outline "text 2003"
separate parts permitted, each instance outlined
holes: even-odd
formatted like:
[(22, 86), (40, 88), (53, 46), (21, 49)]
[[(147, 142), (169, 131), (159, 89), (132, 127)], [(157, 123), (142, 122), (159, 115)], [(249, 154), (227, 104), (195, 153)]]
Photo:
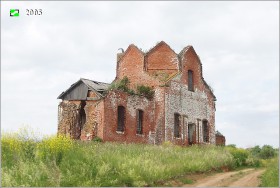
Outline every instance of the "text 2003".
[(42, 9), (26, 9), (26, 13), (28, 16), (37, 15), (42, 15)]

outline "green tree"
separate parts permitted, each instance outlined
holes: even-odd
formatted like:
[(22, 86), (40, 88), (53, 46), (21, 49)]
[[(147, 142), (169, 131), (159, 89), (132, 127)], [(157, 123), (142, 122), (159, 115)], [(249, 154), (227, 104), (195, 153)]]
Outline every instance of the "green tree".
[(257, 157), (259, 157), (261, 150), (260, 146), (258, 145), (256, 146), (252, 148), (251, 147), (250, 153), (251, 151), (252, 156)]
[(276, 154), (275, 151), (272, 146), (268, 145), (264, 145), (261, 150), (259, 156), (264, 159), (266, 159), (273, 158), (275, 155)]

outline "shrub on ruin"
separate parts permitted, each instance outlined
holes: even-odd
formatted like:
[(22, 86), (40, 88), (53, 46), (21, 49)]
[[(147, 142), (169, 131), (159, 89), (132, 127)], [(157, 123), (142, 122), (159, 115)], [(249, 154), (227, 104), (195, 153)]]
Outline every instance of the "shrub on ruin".
[(135, 94), (134, 90), (130, 89), (129, 87), (130, 81), (126, 75), (124, 78), (119, 81), (114, 82), (110, 85), (109, 90), (117, 90), (121, 91), (126, 92), (132, 95), (133, 94)]
[(154, 91), (151, 87), (143, 85), (138, 85), (137, 88), (137, 94), (141, 95), (149, 99), (152, 99), (154, 95)]

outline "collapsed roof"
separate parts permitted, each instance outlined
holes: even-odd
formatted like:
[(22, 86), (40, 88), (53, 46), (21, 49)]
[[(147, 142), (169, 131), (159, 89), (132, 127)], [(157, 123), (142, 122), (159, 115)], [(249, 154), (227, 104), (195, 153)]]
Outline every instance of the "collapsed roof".
[(66, 91), (61, 93), (58, 97), (58, 99), (67, 100), (87, 100), (88, 91), (92, 91), (96, 93), (98, 97), (98, 98), (103, 97), (103, 93), (107, 90), (110, 84), (96, 81), (91, 80), (82, 78), (70, 86)]

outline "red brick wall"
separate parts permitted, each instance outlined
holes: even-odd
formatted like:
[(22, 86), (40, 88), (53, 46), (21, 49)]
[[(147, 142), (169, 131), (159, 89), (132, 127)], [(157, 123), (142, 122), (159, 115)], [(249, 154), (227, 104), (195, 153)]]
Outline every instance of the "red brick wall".
[(81, 101), (62, 101), (59, 105), (59, 112), (58, 117), (59, 115), (58, 122), (58, 134), (61, 134), (69, 136), (74, 139), (76, 139), (79, 137), (80, 133), (80, 127), (76, 125), (78, 125), (79, 112), (79, 108), (81, 103)]
[(131, 83), (130, 86), (132, 88), (136, 88), (136, 86), (141, 84), (149, 86), (154, 86), (159, 85), (159, 81), (149, 76), (144, 70), (144, 55), (136, 46), (132, 45), (130, 45), (118, 63), (117, 70), (117, 75), (116, 79), (120, 81), (123, 77), (127, 76)]
[(97, 131), (97, 136), (102, 139), (104, 139), (104, 121), (106, 114), (105, 115), (104, 104), (104, 100), (100, 100), (102, 101), (99, 101), (96, 108), (97, 108), (98, 114), (98, 121), (99, 125)]
[[(103, 136), (104, 141), (111, 141), (124, 142), (131, 143), (129, 142), (138, 143), (149, 143), (149, 134), (154, 131), (154, 121), (155, 117), (154, 110), (154, 101), (150, 101), (143, 97), (138, 96), (134, 95), (129, 95), (126, 93), (118, 91), (110, 91), (106, 97), (104, 101), (104, 112), (105, 116), (104, 121), (104, 138)], [(117, 120), (118, 116), (117, 111), (119, 105), (125, 107), (125, 129), (123, 133), (117, 132)], [(136, 132), (137, 128), (136, 113), (137, 109), (140, 109), (144, 111), (143, 118), (143, 135), (137, 135)]]
[(179, 68), (179, 62), (177, 54), (165, 43), (163, 42), (161, 42), (150, 51), (148, 53), (145, 58), (145, 63), (146, 71), (151, 75), (153, 75), (158, 72), (162, 71), (168, 74), (169, 75), (175, 72), (178, 72)]
[(216, 135), (216, 145), (220, 145), (225, 146), (225, 137), (221, 135)]
[(83, 129), (81, 131), (81, 140), (90, 140), (97, 136), (98, 137), (102, 139), (103, 139), (103, 129), (104, 109), (104, 104), (103, 100), (88, 100), (90, 101), (86, 101), (85, 111), (86, 115), (86, 122)]

